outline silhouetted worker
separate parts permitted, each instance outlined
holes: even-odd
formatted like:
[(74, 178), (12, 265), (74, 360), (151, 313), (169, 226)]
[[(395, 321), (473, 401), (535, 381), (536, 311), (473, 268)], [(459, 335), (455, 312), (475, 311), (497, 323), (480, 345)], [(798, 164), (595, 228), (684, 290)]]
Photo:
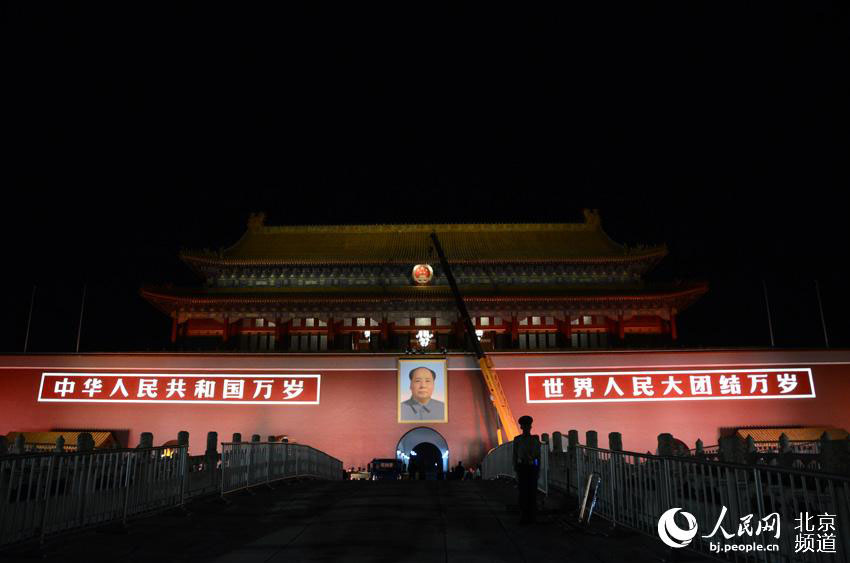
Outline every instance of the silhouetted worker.
[(525, 524), (535, 522), (537, 481), (539, 472), (541, 443), (538, 436), (530, 433), (533, 421), (532, 417), (526, 415), (519, 418), (518, 421), (523, 433), (515, 437), (513, 441), (513, 465), (518, 479), (518, 497), (521, 516), (520, 523)]

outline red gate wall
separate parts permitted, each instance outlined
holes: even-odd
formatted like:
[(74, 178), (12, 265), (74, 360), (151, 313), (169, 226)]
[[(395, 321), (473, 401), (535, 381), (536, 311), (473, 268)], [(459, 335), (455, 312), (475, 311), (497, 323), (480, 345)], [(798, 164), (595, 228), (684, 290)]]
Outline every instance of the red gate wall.
[[(285, 434), (292, 440), (313, 446), (341, 459), (345, 465), (365, 466), (373, 457), (394, 457), (399, 438), (417, 425), (397, 423), (397, 355), (106, 354), (0, 356), (0, 435), (12, 431), (39, 431), (63, 428), (129, 431), (129, 446), (137, 445), (141, 431), (153, 432), (155, 445), (176, 438), (178, 430), (189, 430), (191, 454), (203, 454), (207, 431), (217, 430), (220, 441), (229, 441), (233, 432), (241, 432), (245, 441), (254, 433), (263, 436)], [(747, 351), (712, 351), (498, 354), (492, 356), (515, 416), (533, 415), (535, 433), (578, 429), (583, 443), (585, 430), (596, 430), (605, 448), (609, 431), (622, 432), (625, 450), (655, 451), (657, 434), (668, 431), (692, 447), (698, 437), (707, 445), (715, 444), (720, 429), (743, 426), (836, 426), (850, 430), (850, 351)], [(696, 369), (749, 368), (812, 368), (816, 397), (807, 399), (680, 401), (627, 403), (526, 404), (524, 374), (556, 371), (656, 369)], [(321, 402), (317, 405), (258, 405), (37, 403), (40, 378), (44, 371), (154, 373), (321, 373)], [(485, 402), (487, 392), (475, 363), (470, 356), (448, 356), (448, 423), (423, 423), (446, 437), (452, 462), (476, 463), (496, 443), (494, 413)]]

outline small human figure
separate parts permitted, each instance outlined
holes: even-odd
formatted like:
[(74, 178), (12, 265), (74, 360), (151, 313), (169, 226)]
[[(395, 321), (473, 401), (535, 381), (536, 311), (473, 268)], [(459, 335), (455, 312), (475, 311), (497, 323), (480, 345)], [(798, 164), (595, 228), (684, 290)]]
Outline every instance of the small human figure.
[(465, 470), (462, 464), (462, 461), (459, 460), (458, 465), (453, 468), (452, 477), (453, 480), (462, 480), (463, 476)]
[(518, 421), (523, 433), (515, 437), (513, 441), (513, 465), (518, 479), (518, 498), (521, 517), (520, 524), (526, 524), (535, 522), (537, 484), (540, 464), (540, 453), (541, 443), (538, 436), (531, 433), (533, 418), (525, 414)]

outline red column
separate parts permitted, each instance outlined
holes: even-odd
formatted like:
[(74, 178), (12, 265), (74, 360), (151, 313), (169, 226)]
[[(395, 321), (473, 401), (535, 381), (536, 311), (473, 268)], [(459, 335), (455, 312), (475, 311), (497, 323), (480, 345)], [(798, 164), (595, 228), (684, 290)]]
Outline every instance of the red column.
[(459, 320), (452, 323), (453, 328), (456, 338), (463, 339), (466, 330), (463, 322)]
[(382, 343), (386, 343), (389, 339), (390, 335), (390, 325), (385, 317), (379, 322), (380, 338)]
[(334, 340), (335, 334), (334, 317), (329, 317), (327, 324), (327, 346), (330, 350)]
[(618, 336), (620, 340), (623, 340), (625, 335), (623, 314), (621, 312), (618, 316)]
[(292, 320), (290, 319), (281, 324), (279, 331), (281, 342), (281, 346), (283, 346), (284, 339), (290, 334), (290, 329), (292, 325)]
[(560, 325), (559, 329), (566, 341), (568, 346), (571, 340), (571, 333), (570, 316), (565, 314), (565, 321), (559, 321), (558, 322), (556, 318), (556, 323)]
[(279, 351), (281, 344), (281, 320), (278, 316), (274, 318), (275, 326), (275, 330), (274, 334), (275, 340), (274, 349)]
[(172, 325), (171, 338), (171, 342), (172, 344), (176, 343), (177, 331), (177, 317), (176, 314), (173, 318)]
[(223, 331), (222, 335), (223, 339), (223, 342), (227, 343), (229, 336), (229, 316), (225, 316), (223, 320)]

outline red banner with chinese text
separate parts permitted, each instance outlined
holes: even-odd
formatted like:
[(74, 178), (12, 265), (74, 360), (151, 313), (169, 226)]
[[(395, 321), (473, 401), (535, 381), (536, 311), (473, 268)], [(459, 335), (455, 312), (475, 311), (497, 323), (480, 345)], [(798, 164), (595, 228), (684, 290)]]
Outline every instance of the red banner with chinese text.
[(315, 374), (190, 374), (73, 373), (46, 373), (42, 374), (38, 402), (111, 402), (134, 403), (198, 403), (221, 404), (319, 404), (321, 375)]
[(747, 368), (739, 370), (686, 370), (611, 372), (525, 373), (527, 403), (623, 402), (628, 401), (698, 400), (808, 398), (816, 397), (811, 368), (780, 368), (758, 369)]

